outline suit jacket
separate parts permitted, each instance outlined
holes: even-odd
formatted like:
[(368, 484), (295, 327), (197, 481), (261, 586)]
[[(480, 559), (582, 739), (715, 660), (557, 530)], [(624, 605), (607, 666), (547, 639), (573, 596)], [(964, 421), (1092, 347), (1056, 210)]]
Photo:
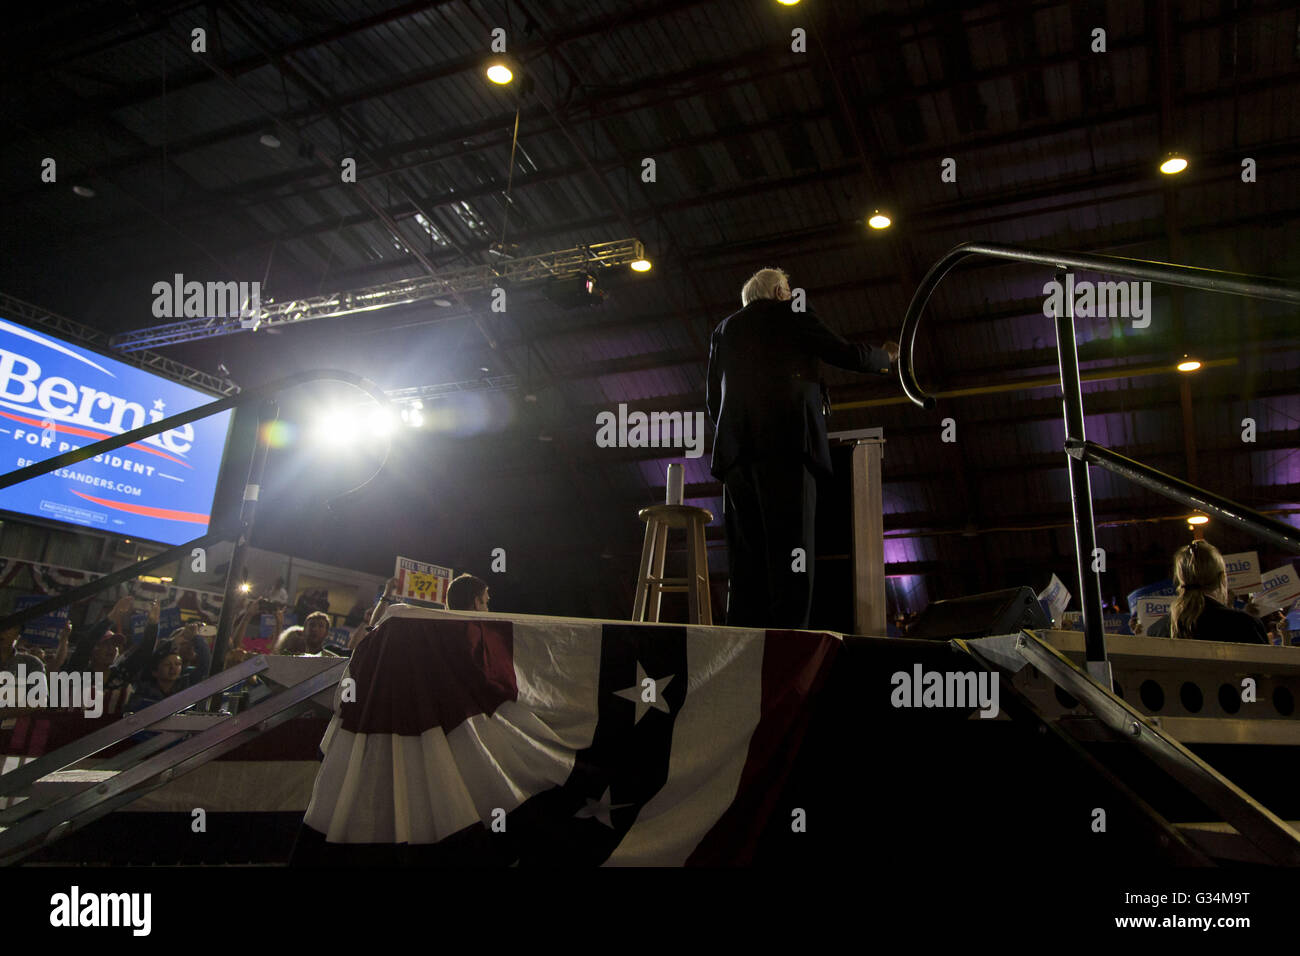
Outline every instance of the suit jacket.
[(720, 322), (711, 336), (706, 405), (715, 430), (710, 472), (721, 481), (734, 465), (763, 458), (798, 457), (825, 475), (832, 471), (822, 402), (822, 387), (817, 374), (817, 361), (860, 372), (888, 372), (891, 363), (884, 349), (850, 343), (829, 329), (813, 311), (794, 312), (787, 301), (763, 299), (754, 302)]

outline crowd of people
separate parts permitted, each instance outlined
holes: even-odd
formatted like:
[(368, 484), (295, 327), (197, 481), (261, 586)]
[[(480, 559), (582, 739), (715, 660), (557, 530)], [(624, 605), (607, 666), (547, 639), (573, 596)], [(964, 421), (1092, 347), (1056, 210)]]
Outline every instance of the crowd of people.
[[(55, 674), (59, 672), (103, 674), (106, 713), (126, 713), (141, 710), (206, 678), (211, 670), (211, 648), (208, 639), (215, 630), (207, 620), (193, 621), (175, 629), (164, 637), (159, 635), (160, 605), (155, 601), (148, 605), (142, 636), (132, 638), (136, 599), (127, 595), (116, 602), (106, 615), (75, 632), (70, 621), (63, 629), (54, 648), (24, 638), (17, 626), (0, 634), (0, 671)], [(323, 588), (304, 590), (293, 606), (300, 624), (284, 625), (290, 604), (282, 578), (262, 597), (244, 596), (235, 614), (222, 669), (229, 669), (264, 651), (257, 648), (255, 639), (262, 634), (262, 616), (273, 614), (275, 623), (269, 653), (303, 657), (347, 657), (366, 635), (376, 627), (389, 607), (397, 602), (397, 578), (389, 578), (381, 596), (362, 613), (349, 615), (352, 633), (346, 648), (326, 646), (331, 630), (328, 592)], [(482, 579), (463, 573), (449, 584), (445, 608), (466, 611), (488, 611), (489, 589)], [(255, 702), (271, 690), (254, 676), (225, 692), (228, 699), (242, 697), (244, 702)]]

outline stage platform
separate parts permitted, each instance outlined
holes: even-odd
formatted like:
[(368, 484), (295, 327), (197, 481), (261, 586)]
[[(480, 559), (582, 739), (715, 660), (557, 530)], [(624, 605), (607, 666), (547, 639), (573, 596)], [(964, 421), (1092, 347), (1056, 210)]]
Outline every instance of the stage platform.
[[(1298, 649), (1114, 636), (1108, 642), (1117, 695), (1094, 684), (1072, 695), (1061, 677), (1083, 680), (1081, 633), (1049, 630), (950, 643), (805, 632), (433, 611), (398, 606), (357, 650), (333, 696), (333, 711), (291, 719), (26, 857), (26, 863), (286, 863), (296, 839), (299, 863), (375, 862), (441, 865), (867, 865), (890, 859), (905, 869), (1012, 855), (1027, 867), (1107, 868), (1119, 865), (1288, 863), (1285, 837), (1253, 830), (1259, 819), (1300, 820), (1300, 797), (1288, 783), (1300, 750), (1294, 707), (1300, 690)], [(0, 741), (7, 765), (45, 753), (85, 731), (89, 722), (76, 715), (36, 714), (5, 720)], [(1210, 764), (1250, 801), (1245, 811), (1200, 786), (1199, 761)], [(1175, 764), (1151, 759), (1143, 734), (1177, 744)], [(1116, 714), (1128, 706), (1140, 730), (1117, 733)], [(86, 772), (122, 757), (108, 750), (76, 766)], [(206, 833), (190, 828), (194, 808), (207, 812)], [(1242, 812), (1248, 838), (1223, 818)], [(323, 669), (338, 662), (304, 659), (294, 666)]]

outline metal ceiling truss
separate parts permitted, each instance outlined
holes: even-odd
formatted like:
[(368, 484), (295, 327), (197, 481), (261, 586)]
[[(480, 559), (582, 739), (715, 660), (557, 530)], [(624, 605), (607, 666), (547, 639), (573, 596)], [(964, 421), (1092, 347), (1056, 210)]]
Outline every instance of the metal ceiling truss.
[[(517, 285), (549, 278), (566, 278), (586, 271), (626, 265), (645, 256), (642, 242), (636, 239), (623, 239), (444, 271), (436, 276), (422, 275), (370, 287), (266, 304), (252, 316), (200, 317), (119, 334), (110, 341), (114, 349), (133, 354), (140, 350), (319, 319), (334, 318), (431, 300), (437, 297), (486, 292), (497, 286)], [(447, 315), (448, 319), (466, 314), (459, 310)]]
[[(66, 339), (106, 352), (112, 347), (108, 335), (40, 307), (0, 292), (0, 314), (31, 326), (38, 326)], [(231, 395), (239, 392), (240, 388), (230, 380), (195, 369), (140, 347), (128, 355), (115, 355), (120, 361), (152, 372), (179, 383), (222, 395)]]

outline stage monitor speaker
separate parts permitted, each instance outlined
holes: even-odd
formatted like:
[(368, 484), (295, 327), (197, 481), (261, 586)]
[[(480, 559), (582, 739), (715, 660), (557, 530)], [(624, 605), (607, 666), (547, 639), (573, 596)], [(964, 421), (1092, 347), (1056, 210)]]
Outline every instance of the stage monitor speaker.
[(945, 640), (1014, 633), (1023, 628), (1049, 628), (1051, 624), (1031, 587), (1019, 587), (933, 602), (923, 610), (906, 636), (910, 638)]

